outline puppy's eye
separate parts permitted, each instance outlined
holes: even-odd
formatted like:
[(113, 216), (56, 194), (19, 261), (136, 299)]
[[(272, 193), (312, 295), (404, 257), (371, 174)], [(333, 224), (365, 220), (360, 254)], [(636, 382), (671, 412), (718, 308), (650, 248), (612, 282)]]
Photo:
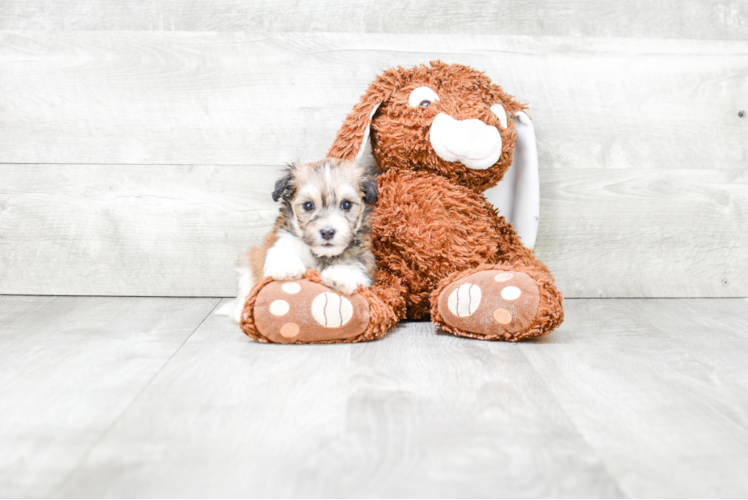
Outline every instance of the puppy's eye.
[(341, 203), (341, 208), (346, 211), (351, 209), (352, 208), (352, 204), (350, 201), (346, 200)]
[(314, 208), (314, 204), (311, 202), (305, 202), (303, 205), (304, 210), (308, 212), (312, 211)]
[(430, 88), (426, 86), (422, 86), (415, 89), (410, 93), (408, 101), (410, 106), (415, 108), (418, 107), (427, 107), (439, 100), (439, 96)]

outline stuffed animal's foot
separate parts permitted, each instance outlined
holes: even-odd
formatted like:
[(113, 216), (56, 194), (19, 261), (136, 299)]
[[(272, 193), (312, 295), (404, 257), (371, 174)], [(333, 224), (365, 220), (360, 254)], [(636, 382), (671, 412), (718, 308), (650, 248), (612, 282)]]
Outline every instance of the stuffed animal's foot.
[(433, 297), (434, 307), (432, 318), (437, 325), (457, 335), (484, 339), (517, 340), (525, 337), (535, 318), (538, 310), (540, 295), (538, 285), (534, 279), (524, 272), (500, 270), (481, 270), (455, 280), (442, 288), (438, 295)]
[(241, 326), (245, 333), (258, 340), (279, 343), (308, 343), (351, 342), (366, 331), (369, 322), (369, 305), (366, 299), (359, 294), (345, 295), (323, 285), (306, 279), (287, 281), (273, 281), (267, 278), (260, 282), (250, 295), (243, 311)]

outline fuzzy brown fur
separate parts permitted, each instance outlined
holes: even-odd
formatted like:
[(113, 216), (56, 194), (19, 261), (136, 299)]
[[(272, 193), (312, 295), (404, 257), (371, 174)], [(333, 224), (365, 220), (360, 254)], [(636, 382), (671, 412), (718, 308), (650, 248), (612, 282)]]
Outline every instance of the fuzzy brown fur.
[[(562, 298), (547, 267), (521, 241), (512, 227), (484, 197), (483, 192), (497, 184), (512, 163), (516, 134), (512, 119), (505, 128), (491, 110), (492, 105), (501, 104), (511, 117), (527, 107), (516, 101), (481, 72), (462, 65), (449, 65), (436, 61), (429, 64), (407, 69), (399, 67), (390, 69), (377, 77), (344, 121), (327, 156), (352, 160), (357, 157), (370, 128), (372, 151), (381, 174), (378, 179), (379, 200), (372, 215), (372, 247), (379, 268), (373, 288), (356, 290), (368, 302), (370, 319), (365, 331), (353, 338), (340, 338), (340, 342), (370, 340), (381, 336), (401, 319), (431, 317), (431, 321), (455, 335), (490, 340), (520, 340), (547, 334), (563, 322)], [(532, 308), (523, 319), (503, 328), (505, 321), (493, 311), (496, 320), (487, 333), (481, 334), (452, 326), (445, 317), (438, 304), (441, 293), (463, 286), (455, 282), (480, 272), (489, 279), (487, 293), (496, 293), (504, 275), (520, 275), (533, 288), (527, 296), (535, 297)], [(502, 140), (501, 154), (495, 164), (483, 170), (467, 168), (460, 163), (442, 160), (430, 144), (430, 126), (440, 111), (457, 120), (477, 119), (497, 128)], [(253, 318), (255, 301), (263, 286), (272, 280), (265, 278), (251, 293), (243, 312), (242, 327), (247, 334), (262, 341), (270, 340), (257, 331)], [(427, 107), (409, 105), (409, 96), (415, 88), (428, 86), (440, 97)], [(308, 270), (305, 279), (319, 283), (319, 275)]]
[[(355, 343), (365, 341), (374, 340), (382, 336), (397, 323), (397, 316), (392, 312), (392, 308), (370, 289), (360, 287), (354, 294), (359, 294), (366, 299), (369, 305), (369, 314), (370, 320), (364, 332), (352, 338), (336, 340), (330, 340), (310, 342), (289, 342), (292, 343), (309, 343), (318, 344), (341, 343)], [(268, 343), (269, 339), (257, 329), (254, 316), (255, 304), (258, 295), (265, 285), (273, 281), (269, 276), (260, 280), (248, 296), (241, 315), (240, 327), (248, 336), (262, 343)], [(323, 283), (318, 271), (308, 270), (303, 278), (315, 283)]]
[[(422, 318), (430, 313), (432, 320), (446, 330), (458, 335), (488, 339), (518, 340), (549, 333), (563, 321), (562, 298), (547, 267), (535, 257), (533, 251), (523, 246), (515, 231), (484, 197), (483, 191), (496, 185), (511, 164), (516, 138), (513, 121), (509, 120), (506, 128), (498, 127), (499, 121), (489, 108), (498, 102), (511, 116), (525, 108), (482, 73), (466, 66), (445, 64), (437, 61), (410, 69), (394, 68), (386, 71), (375, 80), (344, 122), (327, 156), (353, 159), (358, 153), (373, 110), (379, 105), (371, 121), (372, 151), (382, 175), (378, 178), (379, 202), (372, 217), (373, 247), (380, 270), (372, 292), (392, 307), (392, 314), (397, 317)], [(521, 332), (480, 335), (454, 328), (446, 324), (436, 308), (436, 299), (444, 288), (454, 281), (473, 272), (487, 269), (522, 271), (536, 279), (540, 294), (540, 303), (534, 322)], [(444, 112), (458, 120), (476, 118), (499, 129), (503, 144), (501, 156), (494, 165), (485, 170), (472, 170), (459, 163), (442, 160), (434, 151), (429, 141), (429, 126), (438, 112)], [(425, 108), (413, 108), (407, 104), (411, 90), (427, 85), (438, 93), (440, 100)]]

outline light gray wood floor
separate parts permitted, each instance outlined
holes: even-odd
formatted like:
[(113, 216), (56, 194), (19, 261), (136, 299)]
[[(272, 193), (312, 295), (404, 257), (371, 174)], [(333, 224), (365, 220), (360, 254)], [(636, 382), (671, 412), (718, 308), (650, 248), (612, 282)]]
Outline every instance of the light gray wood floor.
[(585, 299), (565, 301), (566, 321), (558, 331), (543, 339), (517, 344), (483, 342), (449, 337), (426, 323), (405, 323), (380, 341), (358, 345), (300, 346), (262, 345), (249, 340), (225, 318), (210, 314), (222, 299), (0, 296), (0, 496), (282, 496), (590, 497), (651, 496), (748, 496), (748, 299)]

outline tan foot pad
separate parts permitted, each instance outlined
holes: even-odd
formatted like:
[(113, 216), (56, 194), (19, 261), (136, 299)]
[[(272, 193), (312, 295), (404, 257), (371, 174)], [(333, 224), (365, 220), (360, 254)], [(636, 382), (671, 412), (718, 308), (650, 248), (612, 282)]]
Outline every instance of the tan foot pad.
[(487, 335), (505, 332), (518, 332), (529, 326), (537, 313), (539, 301), (539, 291), (534, 279), (522, 272), (489, 270), (477, 272), (448, 285), (440, 294), (438, 304), (439, 311), (445, 322), (451, 326), (467, 332)]
[(254, 317), (257, 330), (271, 341), (279, 343), (313, 342), (343, 340), (349, 339), (363, 333), (369, 323), (369, 307), (367, 301), (358, 294), (348, 295), (341, 294), (323, 285), (306, 280), (275, 281), (268, 284), (260, 291), (255, 302)]

